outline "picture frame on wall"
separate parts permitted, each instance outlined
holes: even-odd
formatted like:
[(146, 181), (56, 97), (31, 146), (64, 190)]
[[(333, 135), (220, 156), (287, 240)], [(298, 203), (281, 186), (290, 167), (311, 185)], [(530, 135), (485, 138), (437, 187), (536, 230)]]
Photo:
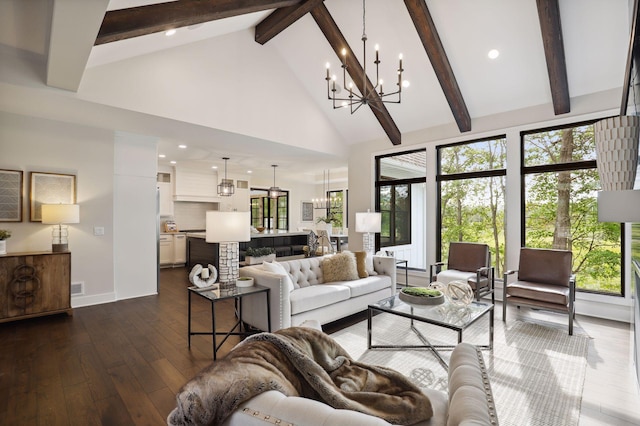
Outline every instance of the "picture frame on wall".
[(42, 222), (42, 210), (41, 206), (44, 204), (76, 204), (76, 175), (40, 172), (30, 172), (30, 190), (29, 194), (30, 212), (30, 222)]
[(0, 222), (22, 222), (23, 190), (23, 172), (18, 170), (10, 170), (0, 169)]
[(313, 222), (314, 216), (314, 212), (313, 203), (304, 201), (301, 204), (301, 221), (304, 222)]

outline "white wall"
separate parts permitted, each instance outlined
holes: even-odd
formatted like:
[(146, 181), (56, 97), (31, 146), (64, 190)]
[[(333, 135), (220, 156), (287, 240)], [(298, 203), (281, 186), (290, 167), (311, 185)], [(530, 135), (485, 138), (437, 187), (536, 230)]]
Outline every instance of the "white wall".
[[(403, 135), (402, 146), (392, 146), (386, 139), (353, 145), (349, 157), (349, 185), (350, 219), (353, 220), (356, 211), (364, 211), (368, 208), (374, 208), (375, 156), (424, 147), (427, 153), (426, 224), (427, 245), (426, 252), (426, 265), (433, 264), (436, 260), (435, 234), (436, 230), (436, 146), (451, 143), (503, 134), (507, 134), (507, 169), (505, 202), (506, 206), (506, 264), (509, 269), (516, 269), (519, 256), (521, 212), (520, 205), (520, 132), (604, 117), (618, 113), (620, 90), (613, 90), (571, 99), (572, 113), (554, 118), (549, 105), (473, 120), (473, 132), (461, 135), (454, 126), (444, 126)], [(630, 278), (628, 272), (625, 281), (625, 298), (578, 293), (576, 306), (578, 313), (629, 322), (631, 301)], [(349, 233), (351, 250), (361, 249), (361, 236), (351, 229)], [(413, 273), (413, 283), (425, 283), (428, 278), (425, 273)], [(630, 266), (630, 259), (625, 260)]]
[[(77, 202), (80, 206), (80, 223), (69, 225), (69, 247), (72, 254), (72, 283), (84, 282), (84, 295), (72, 297), (72, 306), (76, 307), (113, 301), (118, 297), (131, 297), (154, 293), (156, 280), (155, 247), (155, 146), (137, 145), (126, 137), (120, 140), (116, 155), (114, 132), (55, 121), (0, 112), (0, 168), (21, 170), (25, 173), (23, 222), (15, 223), (0, 223), (0, 228), (12, 230), (13, 234), (8, 243), (8, 252), (51, 250), (51, 227), (37, 222), (29, 222), (28, 195), (29, 171), (73, 174), (77, 175)], [(126, 168), (135, 165), (145, 170), (145, 176), (140, 176)], [(133, 159), (120, 166), (116, 177), (116, 157)], [(105, 227), (105, 236), (94, 236), (93, 227)], [(138, 154), (146, 151), (149, 156), (145, 159)], [(139, 214), (144, 217), (135, 220), (131, 218)], [(142, 270), (144, 274), (136, 277), (136, 271)], [(114, 199), (120, 200), (116, 211)]]

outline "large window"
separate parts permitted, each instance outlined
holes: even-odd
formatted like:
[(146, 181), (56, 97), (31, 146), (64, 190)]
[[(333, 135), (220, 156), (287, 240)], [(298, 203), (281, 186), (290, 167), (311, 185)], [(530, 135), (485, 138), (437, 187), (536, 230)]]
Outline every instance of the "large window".
[(327, 213), (327, 217), (333, 218), (332, 225), (337, 228), (343, 228), (345, 225), (344, 218), (344, 190), (334, 190), (332, 191), (328, 191), (326, 195), (329, 202), (329, 208)]
[(251, 210), (251, 224), (255, 227), (263, 226), (267, 229), (273, 229), (288, 230), (289, 219), (288, 216), (289, 207), (288, 200), (289, 191), (282, 191), (282, 195), (275, 199), (269, 198), (267, 189), (251, 188), (251, 198), (250, 202)]
[(397, 258), (407, 260), (409, 268), (426, 269), (425, 260), (426, 233), (425, 226), (426, 221), (425, 210), (426, 150), (421, 149), (400, 153), (376, 157), (376, 185), (377, 191), (376, 198), (377, 210), (382, 214), (382, 226), (377, 243), (378, 247), (384, 248), (395, 252)]
[(622, 229), (620, 224), (599, 222), (597, 215), (597, 192), (600, 187), (596, 166), (595, 146), (592, 123), (582, 123), (571, 127), (539, 130), (522, 134), (523, 224), (523, 245), (528, 247), (565, 249), (573, 251), (573, 269), (579, 290), (619, 295), (623, 295), (622, 276)]
[(493, 265), (496, 269), (496, 276), (501, 276), (504, 266), (505, 238), (505, 210), (506, 136), (499, 136), (494, 138), (447, 145), (437, 147), (438, 163), (438, 173), (437, 178), (439, 194), (438, 199), (439, 207), (438, 228), (438, 260), (447, 261), (449, 242), (475, 242), (486, 243), (490, 247)]

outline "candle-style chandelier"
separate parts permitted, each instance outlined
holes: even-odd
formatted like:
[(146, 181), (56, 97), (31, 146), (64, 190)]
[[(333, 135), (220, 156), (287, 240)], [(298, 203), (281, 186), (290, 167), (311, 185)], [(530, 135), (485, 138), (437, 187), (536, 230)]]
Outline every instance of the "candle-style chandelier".
[(323, 170), (323, 197), (319, 198), (315, 198), (312, 200), (314, 209), (325, 209), (328, 211), (332, 208), (338, 207), (338, 201), (334, 199), (330, 196), (330, 170)]
[[(383, 89), (383, 81), (379, 75), (379, 46), (375, 44), (375, 62), (376, 74), (375, 85), (370, 89), (366, 69), (366, 44), (367, 40), (366, 31), (366, 15), (365, 0), (363, 0), (363, 31), (361, 40), (363, 44), (363, 63), (362, 90), (361, 94), (355, 89), (352, 80), (348, 84), (346, 79), (347, 71), (346, 57), (347, 53), (345, 48), (342, 49), (341, 67), (343, 74), (343, 79), (342, 88), (349, 91), (348, 97), (342, 97), (336, 96), (340, 89), (336, 82), (336, 75), (330, 73), (330, 63), (326, 62), (326, 71), (327, 93), (328, 99), (333, 101), (333, 109), (349, 107), (352, 114), (356, 112), (361, 106), (366, 105), (378, 109), (385, 103), (401, 103), (401, 95), (403, 87), (408, 87), (410, 83), (406, 80), (402, 81), (403, 65), (403, 55), (399, 54), (399, 63), (397, 71), (397, 75), (396, 90), (386, 94)], [(392, 99), (388, 97), (396, 96)]]

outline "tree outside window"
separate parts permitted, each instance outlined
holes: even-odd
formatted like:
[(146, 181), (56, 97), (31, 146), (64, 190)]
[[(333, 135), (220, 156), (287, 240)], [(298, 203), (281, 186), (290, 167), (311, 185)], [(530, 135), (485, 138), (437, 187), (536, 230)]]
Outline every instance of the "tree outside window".
[(621, 240), (622, 226), (618, 223), (599, 222), (597, 215), (597, 192), (600, 188), (595, 159), (595, 146), (592, 123), (565, 128), (545, 130), (522, 134), (523, 172), (523, 204), (524, 208), (523, 229), (523, 244), (528, 247), (563, 249), (573, 251), (573, 269), (579, 290), (621, 295), (623, 291), (622, 280), (622, 262), (623, 254)]

